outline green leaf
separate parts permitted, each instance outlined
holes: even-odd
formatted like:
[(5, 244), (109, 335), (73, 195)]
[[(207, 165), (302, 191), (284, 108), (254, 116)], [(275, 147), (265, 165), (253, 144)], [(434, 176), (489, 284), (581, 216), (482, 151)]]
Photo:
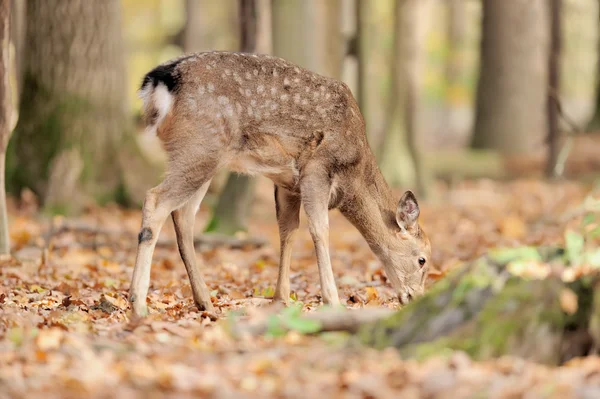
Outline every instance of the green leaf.
[(274, 295), (274, 288), (272, 287), (267, 287), (262, 290), (262, 296), (266, 298), (272, 298)]
[(599, 236), (600, 236), (600, 225), (589, 232), (588, 235), (591, 238), (595, 238)]
[(286, 331), (283, 327), (279, 316), (275, 315), (272, 315), (268, 318), (267, 323), (267, 329), (266, 334), (267, 336), (276, 337), (280, 337), (285, 335)]
[(571, 264), (579, 263), (580, 262), (584, 246), (584, 237), (580, 234), (576, 232), (568, 229), (565, 233), (566, 255)]
[(521, 246), (523, 247), (507, 248), (501, 248), (490, 250), (489, 254), (492, 259), (496, 262), (500, 264), (506, 264), (515, 261), (535, 261), (533, 260), (541, 261), (542, 259), (538, 251), (535, 247), (527, 246)]
[(582, 224), (585, 226), (595, 222), (596, 218), (596, 217), (595, 213), (587, 212), (582, 221)]
[(294, 330), (302, 334), (309, 334), (318, 332), (321, 328), (321, 323), (318, 321), (300, 317), (292, 318), (286, 320), (286, 325), (289, 329)]
[(587, 261), (591, 266), (596, 268), (600, 268), (600, 248), (598, 248), (594, 250), (586, 253), (585, 256)]

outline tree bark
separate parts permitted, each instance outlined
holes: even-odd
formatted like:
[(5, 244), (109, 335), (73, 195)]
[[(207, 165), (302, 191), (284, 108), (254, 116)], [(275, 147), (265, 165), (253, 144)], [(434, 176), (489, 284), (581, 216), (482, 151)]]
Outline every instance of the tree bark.
[(5, 255), (10, 253), (8, 222), (6, 203), (5, 174), (5, 160), (8, 143), (10, 139), (12, 127), (11, 119), (12, 115), (12, 108), (9, 81), (9, 75), (10, 31), (10, 25), (11, 5), (10, 0), (0, 0), (0, 255)]
[(239, 29), (238, 0), (186, 0), (186, 21), (183, 34), (183, 48), (185, 52), (195, 52), (215, 50), (233, 51), (239, 49)]
[[(245, 175), (238, 175), (234, 173), (230, 173), (226, 183), (220, 195), (211, 220), (206, 227), (206, 231), (230, 235), (247, 230), (247, 218), (250, 212), (252, 201), (254, 197), (255, 180)], [(271, 44), (270, 33), (270, 5), (268, 0), (239, 0), (240, 32), (240, 39), (241, 51), (248, 52), (269, 53)]]
[(480, 74), (477, 92), (476, 118), (472, 145), (476, 148), (496, 149), (506, 153), (523, 153), (531, 150), (537, 145), (542, 145), (546, 126), (545, 110), (548, 76), (547, 60), (548, 28), (546, 0), (516, 0), (508, 1), (483, 0), (483, 15)]
[(356, 84), (357, 90), (357, 102), (365, 120), (367, 120), (367, 92), (368, 88), (367, 83), (367, 43), (365, 39), (366, 34), (368, 34), (368, 20), (367, 16), (368, 10), (367, 0), (355, 0), (355, 9), (356, 15), (355, 20), (356, 26), (356, 30), (354, 42), (356, 52), (357, 64), (357, 80)]
[(17, 83), (17, 94), (21, 92), (23, 79), (22, 78), (22, 63), (26, 22), (25, 17), (25, 10), (26, 2), (21, 0), (11, 0), (11, 21), (10, 25), (11, 34), (10, 34), (15, 50), (15, 57), (14, 61)]
[[(600, 41), (598, 41), (598, 47), (597, 56), (598, 60), (597, 65), (596, 82), (597, 80), (596, 87), (596, 94), (595, 111), (588, 126), (588, 130), (595, 130), (600, 129)], [(600, 25), (600, 17), (598, 22)]]
[(395, 9), (394, 53), (390, 88), (391, 92), (388, 101), (389, 108), (381, 157), (381, 168), (389, 184), (397, 186), (408, 186), (416, 184), (421, 195), (425, 195), (426, 187), (422, 165), (415, 139), (419, 129), (420, 77), (421, 63), (419, 28), (420, 17), (419, 12), (422, 3), (417, 0), (396, 0)]
[(154, 184), (159, 176), (156, 168), (143, 159), (133, 137), (133, 127), (129, 118), (125, 93), (125, 67), (123, 42), (121, 32), (120, 2), (116, 0), (92, 1), (30, 0), (27, 5), (26, 45), (23, 56), (23, 89), (20, 101), (20, 115), (15, 138), (9, 152), (9, 170), (12, 188), (17, 191), (27, 186), (41, 197), (47, 209), (60, 212), (77, 212), (87, 202), (103, 202), (128, 198), (139, 202), (143, 197), (143, 192)]
[(560, 84), (561, 70), (560, 65), (562, 32), (561, 25), (562, 0), (551, 0), (549, 4), (550, 12), (550, 48), (548, 60), (548, 72), (547, 117), (548, 129), (547, 134), (548, 154), (546, 168), (546, 175), (549, 177), (555, 176), (555, 169), (558, 157), (559, 131)]
[(279, 56), (320, 74), (339, 79), (341, 75), (345, 48), (341, 29), (342, 17), (340, 0), (288, 0), (273, 2), (273, 45), (274, 53)]

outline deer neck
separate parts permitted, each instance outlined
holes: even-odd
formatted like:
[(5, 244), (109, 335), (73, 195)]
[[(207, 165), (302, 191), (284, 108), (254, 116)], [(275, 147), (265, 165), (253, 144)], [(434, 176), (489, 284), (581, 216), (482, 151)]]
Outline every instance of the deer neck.
[(388, 239), (392, 239), (391, 234), (395, 220), (396, 202), (393, 194), (377, 165), (374, 157), (369, 157), (365, 165), (362, 181), (355, 181), (351, 184), (346, 185), (346, 200), (339, 208), (341, 213), (356, 227), (367, 242), (372, 250), (381, 260), (385, 260), (388, 252)]

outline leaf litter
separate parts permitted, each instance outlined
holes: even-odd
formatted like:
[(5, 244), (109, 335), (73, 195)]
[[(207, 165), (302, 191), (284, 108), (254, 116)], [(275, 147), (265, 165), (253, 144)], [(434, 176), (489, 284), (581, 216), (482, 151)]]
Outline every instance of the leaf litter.
[[(560, 367), (551, 368), (511, 357), (475, 363), (463, 352), (448, 352), (421, 362), (402, 358), (394, 349), (379, 350), (345, 345), (345, 338), (335, 333), (310, 335), (318, 326), (297, 317), (299, 312), (319, 311), (321, 298), (316, 261), (304, 218), (294, 246), (291, 280), (293, 306), (281, 312), (281, 318), (273, 321), (268, 333), (257, 337), (232, 337), (229, 325), (240, 317), (268, 317), (261, 309), (269, 307), (277, 276), (278, 236), (270, 189), (266, 184), (256, 201), (249, 234), (267, 239), (268, 245), (236, 248), (214, 246), (196, 251), (217, 312), (214, 316), (195, 308), (185, 270), (179, 258), (171, 223), (165, 224), (154, 255), (148, 302), (150, 317), (136, 325), (131, 323), (127, 292), (134, 263), (140, 212), (116, 207), (92, 208), (75, 220), (43, 218), (35, 209), (11, 207), (11, 236), (14, 256), (0, 262), (0, 397), (145, 397), (153, 391), (153, 396), (248, 397), (400, 397), (404, 398), (507, 397), (600, 397), (600, 357), (577, 358)], [(451, 189), (440, 184), (436, 203), (422, 201), (422, 223), (434, 245), (428, 286), (443, 277), (448, 271), (483, 254), (509, 259), (513, 273), (543, 279), (555, 265), (544, 264), (535, 249), (549, 244), (566, 247), (562, 278), (569, 280), (595, 271), (599, 266), (598, 244), (597, 193), (589, 186), (572, 182), (546, 183), (534, 179), (501, 183), (483, 180), (462, 182)], [(381, 266), (358, 232), (336, 211), (330, 213), (332, 263), (342, 302), (350, 309), (366, 307), (399, 307)], [(578, 311), (571, 291), (562, 291), (559, 303), (567, 313)], [(197, 237), (210, 214), (203, 205), (196, 220)], [(56, 228), (66, 222), (73, 223), (74, 228)], [(291, 330), (282, 332), (277, 323), (282, 323)], [(46, 246), (51, 225), (54, 233)]]

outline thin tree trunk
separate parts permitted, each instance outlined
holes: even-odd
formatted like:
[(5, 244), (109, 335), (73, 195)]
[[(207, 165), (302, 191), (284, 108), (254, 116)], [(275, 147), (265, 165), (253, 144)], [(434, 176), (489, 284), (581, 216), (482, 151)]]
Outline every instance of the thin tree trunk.
[(216, 50), (232, 51), (239, 48), (239, 31), (238, 0), (186, 0), (186, 21), (183, 34), (183, 48), (185, 52), (194, 52)]
[[(598, 62), (597, 60), (596, 85), (596, 94), (595, 111), (589, 123), (588, 130), (595, 130), (600, 129), (600, 41), (598, 41), (598, 47), (597, 54)], [(598, 22), (600, 25), (600, 17)]]
[(368, 11), (367, 6), (367, 0), (356, 0), (355, 7), (356, 16), (355, 20), (356, 26), (356, 33), (354, 42), (356, 47), (357, 69), (357, 95), (356, 95), (360, 110), (365, 120), (367, 120), (366, 114), (367, 112), (367, 100), (366, 63), (366, 46), (367, 44), (365, 38), (368, 28), (366, 15)]
[(25, 10), (26, 2), (22, 0), (11, 0), (11, 40), (15, 48), (15, 58), (14, 63), (16, 71), (17, 85), (17, 94), (21, 92), (23, 79), (22, 69), (22, 64), (24, 44), (26, 20), (25, 17)]
[(547, 91), (547, 49), (548, 39), (547, 2), (543, 0), (513, 0), (509, 1), (483, 0), (483, 11), (480, 75), (477, 92), (476, 118), (472, 146), (476, 148), (494, 149), (507, 153), (521, 153), (530, 151), (542, 145), (547, 128), (545, 107)]
[(274, 53), (279, 56), (320, 74), (335, 78), (341, 78), (344, 51), (343, 38), (341, 30), (342, 17), (340, 0), (287, 0), (273, 2), (273, 45)]
[(547, 140), (548, 148), (548, 155), (546, 169), (546, 175), (550, 177), (554, 176), (558, 156), (559, 134), (559, 118), (560, 84), (560, 65), (561, 43), (561, 20), (562, 0), (551, 0), (549, 5), (550, 9), (550, 49), (548, 61), (548, 70), (549, 68), (548, 81), (547, 110), (548, 126)]
[[(419, 185), (419, 191), (425, 191), (425, 185), (415, 138), (418, 127), (419, 81), (419, 51), (418, 28), (419, 18), (418, 7), (423, 5), (417, 0), (396, 0), (395, 9), (394, 54), (390, 89), (393, 90), (388, 100), (388, 111), (384, 142), (381, 154), (381, 165), (382, 171), (391, 185), (402, 186)], [(399, 160), (404, 160), (403, 164), (399, 164)]]
[[(230, 173), (226, 183), (220, 195), (211, 220), (206, 227), (206, 231), (232, 235), (239, 231), (247, 231), (247, 218), (250, 212), (252, 201), (254, 197), (255, 180), (245, 175), (238, 175), (234, 173)], [(268, 0), (239, 0), (240, 30), (240, 37), (241, 51), (247, 52), (270, 53), (270, 47), (270, 15), (270, 6)]]
[(5, 174), (5, 160), (7, 147), (11, 133), (11, 123), (12, 111), (9, 81), (9, 60), (10, 38), (10, 0), (0, 0), (0, 255), (5, 255), (10, 253), (8, 226), (8, 219), (6, 205)]

